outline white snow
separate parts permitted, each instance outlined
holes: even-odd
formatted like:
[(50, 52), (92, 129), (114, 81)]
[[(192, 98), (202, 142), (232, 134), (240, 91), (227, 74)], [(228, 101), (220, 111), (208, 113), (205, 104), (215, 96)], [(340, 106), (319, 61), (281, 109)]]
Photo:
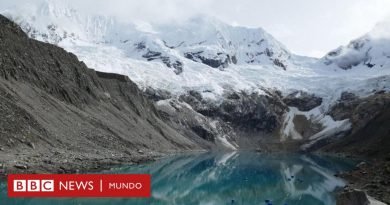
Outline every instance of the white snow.
[(227, 136), (225, 135), (221, 135), (223, 136), (218, 136), (217, 139), (221, 144), (223, 146), (228, 149), (233, 150), (237, 150), (238, 146), (234, 144), (232, 143), (234, 142), (230, 142), (227, 140)]
[(303, 112), (300, 112), (297, 108), (293, 107), (289, 107), (289, 111), (286, 115), (284, 119), (285, 119), (283, 125), (283, 129), (281, 129), (282, 133), (281, 137), (281, 141), (285, 141), (288, 137), (290, 137), (295, 140), (300, 140), (303, 138), (300, 133), (298, 133), (295, 129), (293, 121), (294, 117), (298, 114), (303, 114)]

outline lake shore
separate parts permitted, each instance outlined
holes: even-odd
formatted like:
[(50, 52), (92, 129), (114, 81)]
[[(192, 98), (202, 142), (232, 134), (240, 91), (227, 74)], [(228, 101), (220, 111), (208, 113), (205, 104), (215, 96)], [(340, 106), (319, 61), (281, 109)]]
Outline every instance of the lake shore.
[(375, 159), (370, 161), (359, 163), (354, 170), (347, 172), (342, 173), (338, 176), (344, 179), (348, 182), (348, 186), (354, 189), (364, 190), (368, 195), (376, 199), (385, 203), (390, 204), (390, 159)]
[[(11, 159), (11, 155), (5, 155), (1, 163), (4, 173), (0, 173), (2, 178), (7, 174), (24, 173), (56, 173), (54, 174), (98, 172), (120, 166), (146, 163), (175, 154), (179, 154), (178, 152), (164, 153), (151, 152), (145, 153), (141, 151), (132, 153), (128, 155), (112, 155), (109, 157), (106, 155), (102, 156), (89, 154), (83, 155), (79, 155), (74, 153), (58, 152), (54, 151), (53, 153), (44, 155), (29, 155), (21, 153), (17, 154)], [(317, 154), (337, 157), (348, 158), (353, 160), (360, 161), (354, 170), (344, 172), (335, 174), (346, 181), (349, 188), (362, 190), (376, 199), (389, 204), (390, 202), (390, 159), (377, 159), (373, 160), (363, 159), (352, 155), (328, 153), (319, 153)], [(192, 151), (187, 153), (201, 152), (199, 151)]]

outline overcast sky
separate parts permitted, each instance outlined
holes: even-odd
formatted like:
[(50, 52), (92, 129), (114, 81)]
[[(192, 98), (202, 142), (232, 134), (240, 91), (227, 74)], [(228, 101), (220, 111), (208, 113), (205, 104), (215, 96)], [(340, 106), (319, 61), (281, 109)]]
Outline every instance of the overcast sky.
[[(254, 27), (262, 27), (284, 44), (294, 53), (311, 56), (321, 57), (327, 52), (360, 36), (369, 31), (379, 21), (390, 16), (390, 0), (267, 0), (67, 0), (71, 4), (82, 11), (103, 14), (114, 15), (123, 21), (142, 21), (162, 23), (185, 20), (195, 15), (204, 14), (216, 17), (230, 24)], [(12, 0), (0, 0), (0, 7), (4, 8), (13, 5), (32, 1)]]

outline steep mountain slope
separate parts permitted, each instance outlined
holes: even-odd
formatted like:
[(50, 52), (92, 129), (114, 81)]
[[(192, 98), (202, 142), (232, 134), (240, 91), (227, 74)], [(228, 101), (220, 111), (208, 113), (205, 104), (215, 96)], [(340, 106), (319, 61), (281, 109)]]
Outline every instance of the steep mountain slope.
[(15, 169), (51, 172), (93, 168), (105, 163), (117, 163), (169, 152), (184, 150), (196, 150), (210, 148), (211, 143), (202, 139), (190, 139), (180, 134), (163, 122), (153, 105), (146, 98), (136, 85), (125, 76), (94, 71), (89, 69), (73, 55), (56, 46), (30, 39), (17, 25), (0, 15), (0, 109), (1, 113), (0, 126), (0, 152), (2, 161), (10, 172)]

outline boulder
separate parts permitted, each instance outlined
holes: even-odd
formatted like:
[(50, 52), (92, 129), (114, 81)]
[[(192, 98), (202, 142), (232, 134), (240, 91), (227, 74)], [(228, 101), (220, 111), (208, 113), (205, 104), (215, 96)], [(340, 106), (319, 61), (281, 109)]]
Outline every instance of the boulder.
[(301, 91), (296, 91), (292, 93), (283, 98), (283, 102), (287, 105), (292, 107), (296, 107), (301, 111), (309, 111), (318, 106), (322, 104), (322, 98), (318, 97), (313, 94), (311, 94)]
[(337, 195), (336, 201), (336, 205), (369, 205), (370, 203), (367, 196), (364, 191), (353, 189), (349, 189), (347, 188)]

